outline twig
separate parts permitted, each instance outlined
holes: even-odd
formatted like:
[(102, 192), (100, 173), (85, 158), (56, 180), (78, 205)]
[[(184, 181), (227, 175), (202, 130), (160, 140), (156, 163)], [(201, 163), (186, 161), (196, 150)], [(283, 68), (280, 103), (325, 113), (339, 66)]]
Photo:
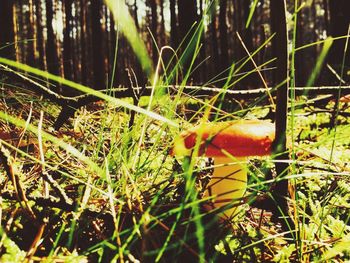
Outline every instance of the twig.
[(249, 58), (252, 62), (260, 78), (268, 95), (272, 107), (275, 111), (275, 104), (273, 99), (266, 82), (258, 67), (250, 53), (244, 42), (239, 33), (240, 32), (236, 32), (237, 35), (244, 49), (249, 57)]
[(1, 68), (6, 71), (11, 73), (23, 80), (32, 84), (38, 88), (39, 89), (34, 91), (40, 91), (39, 94), (45, 96), (50, 99), (61, 104), (58, 102), (71, 101), (75, 101), (79, 98), (75, 97), (69, 97), (63, 96), (53, 91), (47, 87), (43, 85), (29, 77), (20, 73), (20, 72), (14, 70), (9, 67), (2, 64), (0, 64), (0, 68)]
[(52, 178), (51, 174), (47, 171), (43, 171), (42, 174), (43, 179), (49, 184), (58, 196), (61, 202), (65, 203), (68, 205), (74, 204), (73, 203), (73, 201), (69, 198), (65, 192), (57, 182)]
[[(79, 104), (79, 101), (82, 101), (94, 98), (95, 96), (88, 94), (84, 94), (71, 97), (63, 96), (53, 91), (36, 81), (4, 65), (0, 64), (0, 67), (27, 82), (34, 85), (33, 89), (39, 94), (61, 105), (70, 102), (75, 102)], [(178, 89), (183, 88), (183, 93), (191, 93), (196, 92), (196, 94), (205, 95), (212, 95), (223, 91), (221, 88), (204, 86), (191, 86), (169, 85), (162, 85), (161, 88), (167, 88), (176, 92)], [(117, 98), (126, 97), (132, 97), (134, 92), (137, 92), (141, 96), (149, 96), (153, 86), (139, 87), (141, 86), (134, 86), (132, 91), (128, 88), (121, 87), (110, 89), (104, 89), (99, 91), (104, 92), (112, 92)], [(320, 87), (294, 87), (296, 95), (310, 95), (333, 94), (338, 94), (339, 86), (322, 86)], [(245, 90), (226, 90), (225, 93), (233, 97), (240, 98), (249, 98), (253, 95), (257, 97), (268, 93), (269, 92), (275, 92), (275, 89), (270, 87), (261, 88)], [(350, 85), (345, 85), (340, 88), (344, 94), (350, 93)]]
[(16, 195), (16, 199), (20, 202), (21, 206), (24, 202), (26, 210), (25, 208), (25, 210), (28, 214), (31, 219), (35, 221), (36, 217), (34, 213), (28, 203), (28, 200), (22, 187), (19, 177), (17, 173), (17, 168), (12, 157), (9, 152), (2, 144), (0, 138), (0, 161), (1, 163), (4, 167), (6, 173), (9, 179), (12, 183), (15, 189)]

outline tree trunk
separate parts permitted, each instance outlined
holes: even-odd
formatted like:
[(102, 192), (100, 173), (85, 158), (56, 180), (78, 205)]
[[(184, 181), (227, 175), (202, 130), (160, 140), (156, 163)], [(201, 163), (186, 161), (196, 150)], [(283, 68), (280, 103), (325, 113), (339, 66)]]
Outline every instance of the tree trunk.
[(139, 31), (140, 27), (139, 28), (138, 13), (137, 0), (134, 0), (134, 9), (133, 7), (134, 17), (135, 25), (138, 31)]
[[(180, 40), (184, 40), (185, 37), (187, 33), (188, 33), (195, 22), (198, 21), (197, 6), (196, 1), (180, 0), (178, 0), (178, 7), (179, 17), (178, 17), (180, 33)], [(186, 37), (189, 38), (190, 36)], [(188, 44), (188, 39), (187, 42)]]
[(64, 71), (64, 75), (65, 79), (73, 80), (73, 75), (72, 52), (72, 48), (71, 39), (70, 35), (72, 31), (71, 22), (72, 24), (72, 0), (66, 0), (64, 1), (65, 13), (65, 24), (63, 36), (64, 36), (63, 41), (63, 51)]
[(243, 0), (242, 3), (242, 19), (241, 26), (242, 38), (244, 42), (244, 43), (249, 51), (252, 52), (254, 47), (253, 42), (252, 30), (252, 26), (250, 23), (247, 29), (246, 27), (246, 23), (248, 19), (250, 11), (250, 1), (247, 1)]
[(323, 0), (322, 3), (323, 3), (324, 15), (325, 28), (327, 32), (330, 32), (329, 25), (329, 8), (327, 0)]
[(86, 13), (86, 0), (80, 0), (80, 34), (81, 58), (80, 57), (81, 70), (81, 74), (82, 84), (87, 85), (89, 85), (87, 70), (87, 58), (86, 43), (88, 38), (87, 37), (87, 32), (86, 28), (87, 24)]
[[(330, 23), (329, 27), (330, 31), (329, 34), (333, 37), (347, 36), (348, 28), (350, 24), (350, 17), (348, 11), (350, 8), (350, 1), (346, 0), (329, 0)], [(330, 51), (329, 62), (339, 75), (341, 75), (343, 57), (345, 54), (345, 65), (344, 72), (348, 72), (350, 65), (350, 45), (348, 45), (348, 49), (346, 50), (344, 55), (344, 49), (346, 41), (345, 38), (340, 40), (334, 41)], [(330, 84), (339, 84), (338, 79), (331, 75)], [(344, 74), (345, 81), (350, 81), (350, 75)]]
[[(288, 163), (282, 162), (289, 159), (286, 143), (287, 119), (288, 81), (289, 68), (287, 24), (286, 19), (286, 0), (270, 0), (271, 20), (271, 31), (276, 34), (272, 41), (272, 45), (273, 55), (276, 59), (276, 70), (274, 76), (274, 86), (279, 85), (276, 94), (276, 110), (275, 117), (276, 126), (274, 148), (274, 153), (277, 161), (276, 166), (277, 177), (281, 179), (288, 174)], [(283, 227), (283, 231), (294, 230), (294, 224), (289, 216), (289, 212), (287, 199), (288, 195), (288, 180), (284, 179), (276, 183), (275, 187), (272, 192), (273, 203), (272, 210), (274, 215), (278, 217)]]
[(213, 59), (211, 63), (214, 65), (211, 67), (212, 71), (213, 74), (216, 75), (220, 72), (221, 66), (220, 68), (219, 51), (218, 41), (217, 26), (216, 6), (216, 4), (214, 3), (212, 4), (211, 13), (211, 20), (210, 25), (212, 48), (212, 53)]
[[(202, 64), (201, 69), (201, 73), (200, 78), (201, 82), (205, 82), (208, 78), (207, 76), (208, 72), (207, 73), (208, 62), (206, 58), (206, 51), (207, 47), (206, 42), (206, 35), (205, 37), (206, 31), (203, 31), (203, 34), (201, 40), (201, 48), (199, 56), (201, 62), (204, 61), (206, 62)], [(199, 20), (204, 19), (204, 15), (207, 15), (205, 14), (204, 13), (204, 5), (203, 0), (199, 0)]]
[[(78, 18), (77, 20), (74, 16), (71, 21), (72, 21), (71, 27), (73, 28), (73, 34), (71, 40), (71, 47), (72, 69), (72, 78), (75, 82), (80, 83), (81, 83), (81, 69), (80, 64), (81, 50), (81, 46), (79, 45), (81, 36), (80, 23), (80, 19)], [(79, 12), (79, 18), (81, 9), (80, 6), (80, 1), (73, 1), (73, 6), (72, 8), (76, 11), (74, 12)]]
[(164, 0), (160, 0), (160, 10), (161, 18), (160, 29), (159, 36), (160, 40), (159, 42), (162, 47), (166, 45), (166, 36), (165, 25), (164, 8)]
[[(306, 52), (305, 50), (301, 50), (295, 53), (295, 60), (296, 64), (295, 71), (295, 85), (297, 86), (301, 86), (306, 84), (307, 76), (309, 76), (307, 69), (305, 68), (305, 64), (307, 63), (304, 58), (305, 58)], [(296, 33), (297, 31), (296, 40), (296, 47), (298, 47), (302, 46), (304, 42), (303, 39), (303, 32), (302, 27), (304, 22), (303, 17), (303, 9), (301, 9), (298, 13), (297, 22), (297, 26)]]
[[(181, 50), (181, 62), (185, 76), (189, 72), (193, 69), (189, 67), (192, 65), (190, 64), (193, 59), (194, 54), (195, 50), (195, 43), (197, 39), (201, 37), (200, 35), (194, 36), (196, 29), (191, 27), (198, 21), (197, 6), (196, 1), (178, 0), (178, 11), (179, 15), (178, 17), (180, 33), (180, 40), (182, 41)], [(195, 83), (197, 82), (199, 76), (198, 70), (190, 75)]]
[(37, 58), (38, 58), (36, 50), (36, 44), (35, 39), (37, 39), (36, 32), (36, 28), (34, 19), (33, 0), (29, 0), (28, 3), (28, 16), (27, 21), (28, 21), (26, 38), (31, 40), (26, 43), (27, 47), (27, 59), (26, 63), (33, 66), (37, 66)]
[(6, 57), (4, 58), (14, 59), (16, 58), (15, 53), (15, 48), (14, 21), (14, 16), (13, 11), (14, 13), (14, 7), (13, 0), (2, 0), (1, 2), (0, 15), (0, 23), (1, 27), (0, 34), (0, 57)]
[[(242, 40), (247, 49), (250, 53), (254, 51), (253, 39), (252, 32), (252, 27), (251, 22), (246, 29), (246, 22), (247, 22), (250, 10), (250, 1), (240, 0), (239, 9), (241, 19), (239, 27), (239, 32), (242, 38)], [(240, 85), (245, 89), (255, 87), (257, 86), (260, 79), (257, 73), (253, 73), (240, 81)], [(239, 53), (239, 58), (246, 58), (248, 55), (242, 44), (243, 43), (238, 43), (239, 47), (238, 49)], [(242, 69), (242, 73), (247, 73), (255, 69), (253, 64), (250, 60)]]
[[(117, 39), (115, 28), (115, 24), (112, 16), (109, 12), (110, 26), (109, 30), (110, 38), (109, 42), (110, 46), (110, 61), (109, 63), (110, 67), (110, 71), (109, 75), (111, 76), (110, 84), (114, 86), (116, 83), (114, 82), (117, 82), (117, 78), (118, 74), (117, 75), (118, 69), (117, 65), (118, 61), (114, 61), (116, 51), (117, 52), (118, 52), (117, 47), (118, 49), (117, 42), (116, 43)], [(115, 68), (114, 76), (113, 77), (112, 71), (114, 66)]]
[(171, 26), (170, 30), (171, 40), (171, 44), (174, 49), (177, 49), (178, 47), (179, 42), (178, 41), (177, 22), (176, 7), (176, 0), (170, 0), (170, 20)]
[[(158, 25), (157, 7), (156, 0), (149, 0), (149, 4), (151, 9), (150, 18), (151, 28), (151, 32), (153, 36), (152, 40), (151, 38), (152, 52), (152, 57), (154, 65), (156, 65), (157, 64), (158, 54), (157, 46), (156, 46), (158, 43), (157, 39), (158, 41), (159, 36), (157, 31)], [(157, 43), (154, 43), (153, 38), (156, 42)]]
[(228, 29), (226, 21), (227, 0), (220, 0), (220, 5), (219, 22), (220, 42), (220, 52), (221, 50), (220, 59), (220, 67), (221, 71), (223, 71), (227, 69), (229, 65), (228, 58), (228, 40), (227, 33)]
[[(49, 72), (55, 75), (60, 75), (60, 71), (58, 62), (57, 45), (56, 35), (54, 34), (52, 22), (53, 22), (53, 0), (46, 0), (46, 23), (47, 33), (46, 54), (46, 59), (47, 67)], [(60, 93), (60, 90), (58, 87), (53, 90)]]
[(35, 0), (34, 4), (36, 8), (35, 7), (36, 23), (36, 30), (37, 34), (36, 35), (37, 37), (35, 41), (36, 41), (36, 45), (38, 54), (38, 64), (39, 68), (46, 71), (47, 69), (46, 58), (45, 45), (43, 33), (43, 29), (44, 25), (42, 24), (43, 18), (41, 3), (41, 0)]
[(101, 17), (100, 13), (101, 11), (101, 0), (92, 0), (91, 3), (91, 14), (92, 36), (92, 49), (93, 55), (92, 60), (93, 64), (94, 84), (95, 89), (100, 90), (105, 88), (105, 77), (104, 62), (103, 41), (103, 37), (101, 25), (100, 21)]

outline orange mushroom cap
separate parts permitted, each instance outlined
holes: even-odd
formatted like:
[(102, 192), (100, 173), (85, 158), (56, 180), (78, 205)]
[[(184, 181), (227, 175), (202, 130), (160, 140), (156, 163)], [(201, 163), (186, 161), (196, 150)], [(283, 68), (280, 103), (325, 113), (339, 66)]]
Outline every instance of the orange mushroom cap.
[(198, 155), (203, 155), (209, 157), (228, 157), (227, 152), (228, 153), (235, 157), (254, 156), (261, 156), (271, 154), (272, 143), (275, 136), (275, 126), (270, 122), (258, 120), (238, 120), (240, 121), (235, 121), (211, 123), (205, 123), (195, 127), (183, 133), (177, 138), (175, 139), (174, 146), (171, 154), (184, 156), (189, 155), (198, 143), (199, 147), (199, 151)]

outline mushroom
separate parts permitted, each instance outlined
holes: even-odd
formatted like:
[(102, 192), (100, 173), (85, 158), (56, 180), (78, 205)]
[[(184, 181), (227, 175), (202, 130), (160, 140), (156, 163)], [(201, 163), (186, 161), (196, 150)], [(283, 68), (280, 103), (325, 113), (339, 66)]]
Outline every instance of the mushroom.
[[(270, 122), (258, 120), (239, 120), (237, 121), (211, 123), (204, 123), (180, 134), (175, 140), (172, 152), (174, 156), (190, 156), (197, 153), (197, 156), (204, 156), (214, 158), (214, 171), (205, 196), (212, 196), (215, 209), (229, 204), (242, 198), (246, 190), (247, 184), (247, 169), (246, 164), (248, 156), (262, 156), (270, 154), (275, 134), (275, 126)], [(231, 218), (237, 213), (238, 209), (234, 207), (224, 211), (223, 214)]]

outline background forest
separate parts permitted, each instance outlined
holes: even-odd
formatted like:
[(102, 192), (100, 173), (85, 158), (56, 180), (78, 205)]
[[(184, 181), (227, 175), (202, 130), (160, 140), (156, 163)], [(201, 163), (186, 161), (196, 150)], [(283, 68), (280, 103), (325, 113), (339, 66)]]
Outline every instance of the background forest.
[[(4, 0), (1, 6), (0, 22), (2, 29), (0, 33), (0, 56), (10, 58), (100, 90), (111, 84), (111, 80), (116, 46), (118, 51), (115, 77), (112, 85), (130, 85), (126, 69), (132, 69), (138, 78), (141, 86), (146, 83), (137, 60), (123, 35), (115, 32), (117, 28), (107, 7), (100, 1), (79, 0), (49, 1), (34, 0), (22, 1)], [(273, 1), (260, 1), (224, 0), (216, 1), (208, 8), (206, 1), (166, 0), (133, 1), (129, 0), (128, 5), (136, 26), (147, 46), (148, 51), (155, 66), (159, 55), (159, 48), (169, 44), (176, 51), (180, 46), (184, 49), (198, 31), (195, 24), (204, 23), (204, 29), (200, 37), (201, 48), (196, 60), (191, 77), (194, 84), (205, 84), (211, 79), (210, 83), (219, 87), (229, 72), (229, 68), (233, 62), (237, 63), (246, 57), (247, 53), (242, 46), (242, 42), (250, 53), (261, 48), (254, 58), (258, 65), (263, 65), (274, 57), (270, 42), (265, 42), (272, 34), (270, 19)], [(311, 1), (302, 1), (298, 16), (296, 28), (296, 46), (300, 47), (312, 43), (316, 44), (295, 54), (297, 66), (295, 74), (296, 86), (305, 86), (322, 48), (321, 41), (330, 36), (335, 37), (346, 36), (350, 17), (347, 13), (349, 2), (345, 0), (330, 1), (324, 0), (315, 0)], [(340, 67), (344, 52), (345, 39), (341, 39), (333, 43), (326, 63), (339, 74)], [(337, 84), (338, 80), (329, 68), (325, 67), (321, 78), (317, 78), (316, 85), (326, 85)], [(238, 87), (244, 89), (262, 87), (257, 74), (252, 74), (239, 82)], [(271, 86), (274, 61), (264, 66), (262, 71), (268, 84)], [(294, 11), (292, 4), (288, 4), (288, 26), (293, 27), (292, 15)], [(169, 60), (172, 54), (169, 50), (162, 55), (165, 61)], [(255, 67), (248, 63), (241, 72), (248, 72)], [(346, 73), (350, 63), (350, 58), (346, 55), (345, 64)], [(209, 12), (203, 21), (203, 12)], [(242, 41), (238, 37), (237, 32), (241, 37)], [(344, 78), (349, 78), (347, 73)]]
[[(350, 27), (350, 0), (58, 0), (0, 0), (0, 262), (346, 262), (350, 260), (350, 106)], [(177, 156), (174, 145), (183, 140), (185, 131), (209, 122), (211, 126), (241, 123), (265, 123), (272, 132), (262, 140), (272, 143), (264, 149), (266, 156), (253, 156), (249, 159), (237, 159), (229, 150), (219, 149), (231, 162), (222, 165), (200, 155), (200, 147), (211, 145), (211, 138), (184, 151), (186, 156)], [(240, 181), (241, 189), (225, 190), (242, 192), (241, 196), (219, 200), (220, 196), (210, 195), (217, 167), (236, 169), (235, 174), (247, 173), (249, 179)], [(229, 177), (222, 180), (233, 185)]]

